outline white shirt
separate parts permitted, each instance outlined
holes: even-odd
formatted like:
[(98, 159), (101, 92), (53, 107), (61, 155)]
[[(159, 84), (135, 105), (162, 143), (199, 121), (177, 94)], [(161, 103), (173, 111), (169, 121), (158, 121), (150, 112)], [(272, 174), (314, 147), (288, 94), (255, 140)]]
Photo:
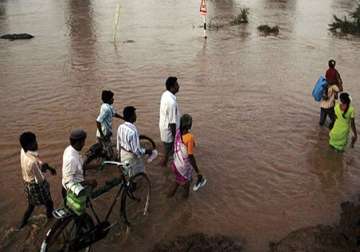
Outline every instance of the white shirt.
[(68, 189), (66, 185), (66, 184), (70, 183), (70, 184), (82, 182), (84, 181), (83, 168), (83, 161), (81, 157), (79, 152), (70, 145), (65, 149), (63, 156), (62, 175), (62, 185), (67, 189)]
[[(112, 119), (116, 112), (112, 105), (105, 103), (104, 102), (101, 106), (99, 115), (98, 116), (96, 120), (97, 122), (101, 123), (101, 128), (104, 135), (105, 136), (112, 134)], [(96, 135), (98, 137), (100, 137), (100, 133), (98, 129)]]
[(174, 141), (171, 130), (169, 126), (169, 124), (176, 124), (176, 128), (180, 127), (179, 126), (180, 118), (180, 113), (178, 105), (176, 100), (176, 96), (169, 91), (167, 90), (165, 91), (164, 91), (161, 97), (160, 106), (160, 112), (159, 125), (161, 141), (163, 142), (170, 143)]
[(139, 157), (145, 154), (145, 149), (140, 146), (139, 134), (137, 129), (135, 125), (129, 122), (125, 122), (119, 126), (117, 134), (117, 149), (122, 152), (125, 151), (133, 153)]
[(44, 177), (40, 169), (41, 162), (38, 157), (38, 153), (37, 152), (29, 151), (25, 152), (21, 147), (20, 155), (20, 159), (22, 172), (22, 176), (24, 181), (30, 183), (30, 182), (34, 182), (38, 183), (44, 180)]

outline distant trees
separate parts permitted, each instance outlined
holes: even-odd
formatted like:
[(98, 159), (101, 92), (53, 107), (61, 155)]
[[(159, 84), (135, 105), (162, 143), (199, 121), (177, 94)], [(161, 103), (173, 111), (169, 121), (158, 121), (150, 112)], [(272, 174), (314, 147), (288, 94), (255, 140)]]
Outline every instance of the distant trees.
[(333, 16), (334, 20), (334, 22), (330, 24), (329, 23), (329, 27), (330, 31), (335, 32), (339, 32), (343, 33), (350, 34), (360, 35), (360, 1), (355, 11), (351, 13), (350, 12), (350, 17), (344, 16), (344, 20), (340, 18), (335, 15)]

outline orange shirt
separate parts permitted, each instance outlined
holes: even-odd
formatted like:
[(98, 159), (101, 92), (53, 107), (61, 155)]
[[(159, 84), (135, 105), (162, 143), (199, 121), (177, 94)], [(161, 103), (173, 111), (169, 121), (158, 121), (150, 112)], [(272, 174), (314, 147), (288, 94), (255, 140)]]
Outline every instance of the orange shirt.
[(183, 135), (182, 134), (182, 138), (183, 142), (187, 148), (188, 155), (192, 155), (193, 153), (193, 148), (195, 145), (195, 143), (193, 135), (191, 133), (187, 133)]

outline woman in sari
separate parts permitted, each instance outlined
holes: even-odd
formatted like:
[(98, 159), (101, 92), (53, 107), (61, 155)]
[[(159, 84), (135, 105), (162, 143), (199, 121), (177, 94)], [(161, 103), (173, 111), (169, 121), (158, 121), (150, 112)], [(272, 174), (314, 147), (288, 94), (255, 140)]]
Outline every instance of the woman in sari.
[(176, 133), (175, 137), (174, 146), (174, 160), (171, 166), (173, 172), (175, 176), (175, 182), (168, 195), (168, 197), (172, 197), (176, 192), (179, 186), (183, 186), (185, 188), (185, 192), (184, 196), (186, 199), (189, 195), (190, 184), (192, 179), (192, 175), (193, 169), (196, 171), (198, 178), (196, 183), (193, 188), (194, 191), (196, 191), (201, 187), (205, 185), (207, 181), (200, 173), (195, 158), (193, 154), (193, 149), (195, 145), (194, 138), (193, 134), (189, 133), (192, 126), (192, 118), (189, 114), (184, 114), (180, 120), (180, 126)]
[(351, 143), (351, 147), (353, 147), (357, 139), (357, 133), (355, 125), (354, 113), (354, 107), (350, 104), (351, 102), (350, 97), (348, 93), (340, 93), (340, 102), (342, 103), (337, 103), (334, 108), (336, 117), (335, 123), (332, 129), (329, 134), (330, 138), (329, 142), (330, 146), (339, 151), (344, 151), (345, 148), (348, 142), (348, 136), (350, 132), (350, 128), (352, 129), (353, 135)]

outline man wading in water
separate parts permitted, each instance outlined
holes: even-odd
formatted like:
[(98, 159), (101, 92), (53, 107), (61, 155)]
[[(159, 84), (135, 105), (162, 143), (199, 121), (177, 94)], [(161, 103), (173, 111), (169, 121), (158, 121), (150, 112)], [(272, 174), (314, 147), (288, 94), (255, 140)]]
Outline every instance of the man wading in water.
[[(102, 149), (101, 151), (106, 153), (107, 159), (111, 159), (115, 156), (112, 147), (111, 139), (112, 133), (112, 118), (115, 117), (122, 119), (124, 118), (118, 114), (115, 110), (112, 105), (114, 101), (114, 93), (109, 90), (103, 90), (102, 93), (102, 98), (101, 96), (103, 102), (100, 109), (100, 112), (96, 120), (97, 130), (96, 136), (99, 143)], [(93, 155), (88, 154), (85, 158), (84, 163), (84, 168), (96, 157)]]
[(176, 77), (169, 77), (166, 81), (166, 91), (164, 91), (161, 97), (160, 106), (160, 112), (159, 125), (161, 140), (163, 142), (165, 155), (163, 160), (161, 163), (162, 166), (167, 166), (169, 158), (173, 153), (173, 148), (176, 131), (179, 126), (180, 117), (180, 113), (175, 94), (179, 91), (179, 85)]
[(50, 187), (43, 174), (48, 170), (50, 171), (52, 175), (56, 175), (56, 170), (52, 168), (46, 163), (44, 163), (40, 160), (38, 152), (38, 146), (35, 134), (31, 132), (24, 132), (20, 137), (20, 144), (22, 148), (20, 154), (22, 174), (25, 186), (25, 190), (27, 197), (28, 203), (28, 207), (24, 215), (21, 223), (18, 229), (20, 229), (26, 225), (36, 205), (45, 205), (47, 211), (47, 215), (48, 219), (52, 219), (53, 203), (50, 192)]
[(80, 152), (84, 146), (87, 135), (85, 131), (81, 129), (72, 129), (69, 139), (71, 144), (65, 148), (63, 155), (62, 174), (62, 194), (65, 204), (66, 202), (67, 191), (80, 191), (88, 187), (89, 189), (93, 188), (97, 186), (96, 180), (92, 179), (85, 179), (84, 174), (83, 160), (80, 154)]
[[(132, 106), (126, 106), (123, 111), (123, 115), (125, 122), (119, 126), (117, 134), (117, 149), (120, 155), (122, 163), (128, 163), (129, 166), (124, 167), (127, 171), (127, 175), (130, 177), (136, 175), (137, 173), (144, 172), (145, 168), (144, 163), (141, 157), (147, 154), (151, 156), (153, 152), (151, 149), (146, 149), (141, 147), (140, 144), (139, 133), (137, 128), (134, 123), (136, 122), (137, 117), (136, 112), (136, 108)], [(157, 154), (156, 150), (153, 151)]]

